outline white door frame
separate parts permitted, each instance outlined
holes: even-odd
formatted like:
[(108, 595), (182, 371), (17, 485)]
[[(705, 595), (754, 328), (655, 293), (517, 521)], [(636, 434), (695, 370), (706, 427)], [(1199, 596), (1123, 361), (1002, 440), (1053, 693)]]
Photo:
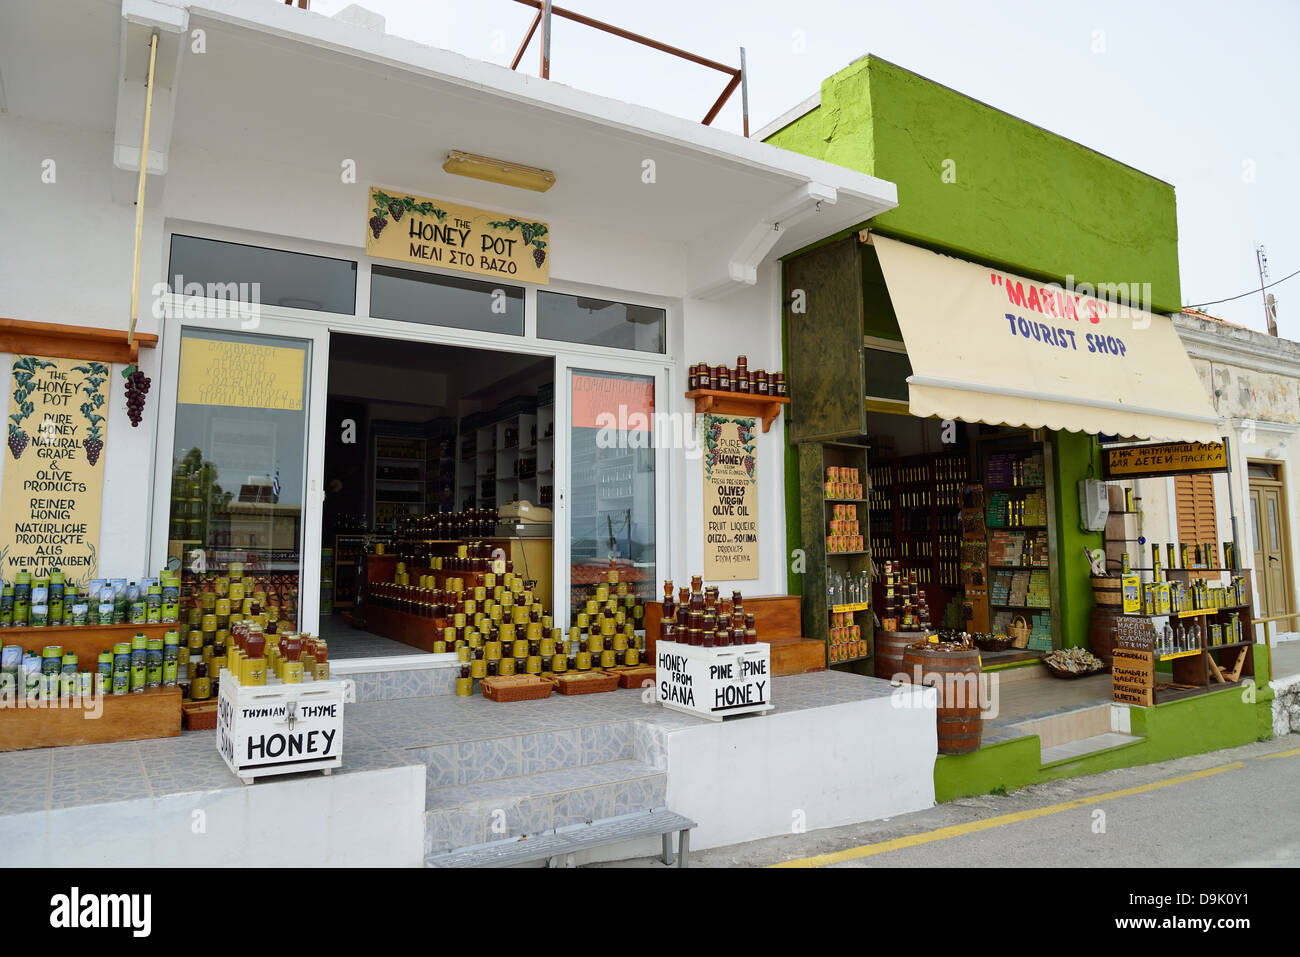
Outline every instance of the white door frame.
[[(576, 372), (629, 374), (653, 379), (656, 413), (672, 409), (669, 392), (671, 364), (666, 357), (657, 357), (657, 362), (633, 361), (608, 357), (593, 358), (587, 356), (557, 355), (555, 391), (556, 433), (556, 485), (553, 533), (554, 539), (554, 586), (553, 613), (566, 630), (569, 625), (571, 520), (572, 514), (569, 500), (572, 438), (570, 405), (572, 373)], [(655, 478), (655, 561), (657, 578), (667, 578), (671, 562), (672, 526), (670, 517), (673, 457), (669, 443), (656, 430), (653, 434)], [(654, 599), (656, 581), (652, 578), (646, 602)]]
[[(310, 346), (306, 407), (303, 506), (300, 519), (299, 628), (315, 633), (319, 614), (325, 411), (329, 352), (329, 329), (320, 322), (285, 321), (274, 318), (260, 318), (254, 328), (244, 329), (239, 318), (177, 318), (165, 320), (157, 387), (153, 392), (158, 402), (158, 424), (154, 484), (156, 490), (170, 490), (174, 460), (175, 428), (181, 340), (185, 329), (220, 331), (250, 336), (272, 336), (309, 342)], [(150, 549), (150, 567), (163, 568), (167, 560), (171, 494), (154, 495)], [(183, 300), (173, 296), (171, 316), (183, 315)]]

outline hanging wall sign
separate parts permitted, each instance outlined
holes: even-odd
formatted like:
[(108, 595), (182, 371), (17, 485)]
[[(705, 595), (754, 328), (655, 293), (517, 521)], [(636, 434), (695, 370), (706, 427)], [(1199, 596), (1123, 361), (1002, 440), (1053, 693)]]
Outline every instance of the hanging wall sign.
[(303, 410), (304, 373), (306, 354), (304, 350), (249, 342), (209, 339), (188, 336), (182, 339), (177, 399), (179, 403), (262, 409)]
[(731, 417), (708, 414), (704, 418), (705, 441), (704, 450), (704, 577), (710, 581), (754, 579), (759, 577), (758, 546), (758, 519), (755, 418), (749, 417)]
[(54, 569), (62, 570), (67, 581), (81, 585), (97, 574), (110, 366), (106, 363), (73, 359), (14, 355), (9, 383), (7, 446), (0, 505), (0, 577), (12, 581), (18, 571), (45, 578)]
[(1104, 450), (1103, 463), (1103, 477), (1108, 479), (1130, 477), (1160, 477), (1194, 473), (1227, 472), (1226, 452), (1222, 442), (1210, 443), (1169, 443), (1109, 449)]
[(549, 229), (547, 224), (451, 203), (371, 188), (366, 227), (366, 252), (370, 256), (546, 285), (549, 279)]

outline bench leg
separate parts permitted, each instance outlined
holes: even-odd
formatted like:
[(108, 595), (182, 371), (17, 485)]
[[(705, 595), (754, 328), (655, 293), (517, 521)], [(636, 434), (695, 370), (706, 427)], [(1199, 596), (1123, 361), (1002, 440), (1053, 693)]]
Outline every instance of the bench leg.
[(661, 835), (662, 841), (662, 861), (664, 865), (669, 866), (673, 863), (671, 835), (671, 832), (666, 832)]
[(684, 868), (688, 867), (689, 845), (689, 829), (682, 829), (679, 834), (678, 859), (677, 867)]

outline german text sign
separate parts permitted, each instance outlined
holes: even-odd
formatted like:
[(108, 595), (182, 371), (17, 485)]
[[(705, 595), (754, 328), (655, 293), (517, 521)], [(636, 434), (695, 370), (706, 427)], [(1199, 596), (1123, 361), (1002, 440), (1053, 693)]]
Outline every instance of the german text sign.
[(72, 359), (14, 355), (9, 386), (7, 449), (0, 502), (0, 577), (12, 581), (17, 572), (27, 571), (36, 579), (60, 568), (68, 582), (82, 585), (97, 573), (109, 388), (110, 366), (104, 363)]
[(759, 575), (755, 418), (706, 415), (704, 419), (705, 432), (703, 517), (704, 537), (704, 577), (710, 581), (756, 579)]

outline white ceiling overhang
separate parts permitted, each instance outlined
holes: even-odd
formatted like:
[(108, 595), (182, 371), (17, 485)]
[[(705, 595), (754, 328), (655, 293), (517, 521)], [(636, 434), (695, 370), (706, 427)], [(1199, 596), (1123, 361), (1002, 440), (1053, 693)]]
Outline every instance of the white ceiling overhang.
[[(175, 147), (244, 156), (337, 174), (342, 157), (353, 159), (367, 181), (537, 218), (620, 230), (685, 247), (684, 295), (714, 297), (755, 282), (760, 263), (851, 227), (897, 205), (894, 184), (736, 135), (347, 23), (261, 0), (206, 0), (189, 5), (190, 29), (206, 30), (207, 53), (187, 54), (173, 136)], [(453, 176), (440, 168), (451, 148), (554, 170), (557, 183), (544, 194)]]

